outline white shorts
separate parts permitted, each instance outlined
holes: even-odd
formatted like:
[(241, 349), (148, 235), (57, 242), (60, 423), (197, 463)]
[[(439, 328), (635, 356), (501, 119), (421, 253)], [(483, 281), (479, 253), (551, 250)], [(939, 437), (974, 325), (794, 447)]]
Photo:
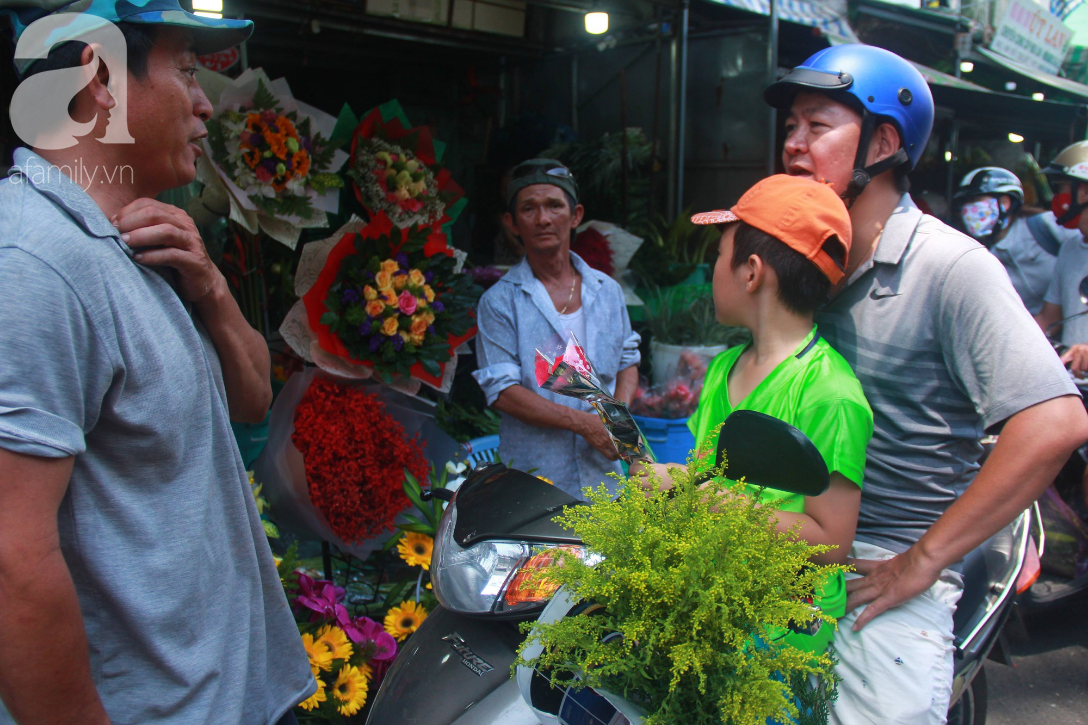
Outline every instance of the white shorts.
[[(877, 616), (858, 633), (851, 629), (863, 606), (839, 620), (831, 651), (840, 660), (835, 672), (842, 678), (837, 699), (832, 706), (828, 725), (909, 725), (943, 725), (946, 721), (953, 680), (953, 615), (962, 592), (962, 576), (946, 569), (938, 582), (920, 595)], [(857, 559), (883, 560), (895, 556), (892, 551), (866, 543), (854, 542), (850, 556)], [(846, 574), (847, 579), (857, 578), (858, 574)]]

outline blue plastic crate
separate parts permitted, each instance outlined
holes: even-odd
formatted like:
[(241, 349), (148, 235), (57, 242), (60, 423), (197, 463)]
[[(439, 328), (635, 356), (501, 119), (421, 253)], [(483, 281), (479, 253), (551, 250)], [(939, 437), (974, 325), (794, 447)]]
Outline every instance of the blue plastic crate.
[(663, 419), (638, 416), (633, 416), (642, 431), (658, 462), (685, 464), (687, 459), (695, 445), (695, 440), (687, 425), (688, 419)]

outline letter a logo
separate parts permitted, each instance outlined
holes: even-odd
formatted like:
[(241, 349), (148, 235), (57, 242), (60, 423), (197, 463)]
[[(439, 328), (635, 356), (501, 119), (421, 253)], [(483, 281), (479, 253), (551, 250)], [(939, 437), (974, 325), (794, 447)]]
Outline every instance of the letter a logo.
[(68, 148), (77, 144), (77, 138), (91, 133), (98, 118), (82, 123), (72, 120), (67, 107), (75, 95), (87, 85), (103, 61), (109, 71), (108, 89), (116, 104), (109, 112), (106, 134), (99, 141), (103, 143), (135, 143), (127, 128), (127, 44), (119, 28), (103, 18), (83, 13), (59, 13), (44, 17), (27, 27), (20, 37), (14, 55), (15, 59), (38, 60), (46, 58), (53, 46), (76, 39), (91, 46), (93, 55), (89, 64), (71, 68), (46, 71), (30, 76), (15, 89), (10, 107), (10, 116), (14, 132), (32, 148), (51, 150)]

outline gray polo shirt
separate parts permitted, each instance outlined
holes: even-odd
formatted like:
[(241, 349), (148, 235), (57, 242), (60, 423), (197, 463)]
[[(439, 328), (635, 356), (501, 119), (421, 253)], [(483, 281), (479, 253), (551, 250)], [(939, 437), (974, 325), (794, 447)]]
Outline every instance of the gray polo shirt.
[(857, 540), (901, 552), (912, 546), (968, 486), (978, 470), (983, 432), (1033, 404), (1078, 391), (1015, 291), (1004, 268), (982, 245), (920, 211), (906, 194), (887, 223), (873, 257), (856, 271), (846, 286), (816, 317), (822, 334), (851, 365), (874, 412), (874, 433), (868, 449)]
[[(1046, 292), (1054, 274), (1059, 251), (1069, 241), (1078, 242), (1083, 238), (1079, 230), (1062, 227), (1058, 225), (1052, 212), (1047, 212), (1030, 218), (1019, 218), (1014, 220), (1003, 239), (991, 247), (991, 251), (1005, 267), (1016, 291), (1031, 314), (1038, 314), (1042, 309)], [(1042, 246), (1036, 237), (1037, 233), (1043, 240)], [(1032, 226), (1036, 226), (1036, 233), (1032, 232)]]
[[(1079, 289), (1081, 281), (1088, 276), (1088, 245), (1083, 238), (1064, 245), (1060, 254), (1057, 266), (1046, 295), (1046, 302), (1058, 305), (1062, 308), (1062, 316), (1067, 317), (1085, 311), (1088, 307), (1082, 302)], [(1066, 346), (1088, 343), (1088, 315), (1064, 323), (1061, 328), (1061, 341)]]
[[(12, 176), (0, 183), (0, 447), (24, 454), (52, 458), (74, 457), (74, 469), (58, 515), (62, 551), (74, 579), (89, 643), (92, 678), (114, 724), (273, 723), (316, 687), (281, 586), (231, 430), (219, 359), (210, 338), (171, 286), (169, 271), (138, 265), (100, 209), (78, 185), (26, 149), (18, 149)], [(12, 721), (0, 706), (0, 724)]]

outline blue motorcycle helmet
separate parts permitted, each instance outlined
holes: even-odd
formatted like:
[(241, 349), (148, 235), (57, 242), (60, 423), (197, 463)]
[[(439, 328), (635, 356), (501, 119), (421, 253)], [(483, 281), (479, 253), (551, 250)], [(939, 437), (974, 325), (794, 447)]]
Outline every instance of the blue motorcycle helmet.
[[(764, 100), (774, 108), (789, 110), (798, 91), (808, 91), (825, 93), (859, 110), (863, 116), (862, 131), (855, 159), (853, 177), (843, 197), (849, 205), (864, 189), (874, 176), (906, 163), (908, 170), (915, 167), (923, 154), (933, 126), (934, 104), (930, 89), (922, 75), (910, 62), (885, 49), (863, 44), (848, 44), (822, 49), (764, 91)], [(902, 146), (895, 154), (867, 167), (865, 161), (873, 131), (882, 122), (892, 122), (900, 135)]]

